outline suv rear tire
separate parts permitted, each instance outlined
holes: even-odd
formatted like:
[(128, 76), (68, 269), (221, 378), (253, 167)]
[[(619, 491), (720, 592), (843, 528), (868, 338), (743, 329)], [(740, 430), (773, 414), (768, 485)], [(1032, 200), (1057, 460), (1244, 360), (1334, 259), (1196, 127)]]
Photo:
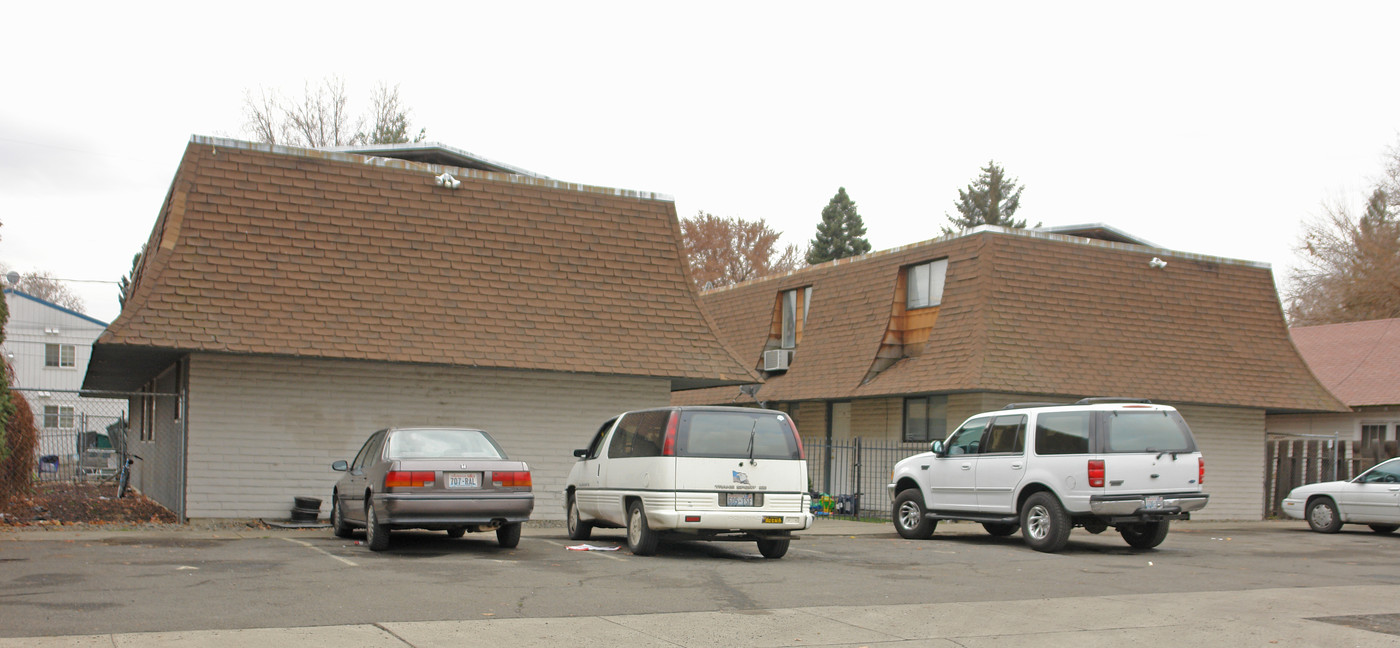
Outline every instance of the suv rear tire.
[(1021, 511), (1021, 526), (1025, 543), (1034, 550), (1051, 553), (1059, 551), (1067, 544), (1072, 525), (1070, 518), (1057, 498), (1050, 492), (1037, 492), (1028, 498)]
[(643, 504), (639, 501), (634, 501), (629, 505), (628, 512), (627, 539), (629, 548), (635, 556), (648, 556), (655, 553), (659, 540), (658, 534), (649, 529)]
[(1169, 521), (1163, 520), (1162, 521), (1125, 524), (1118, 527), (1119, 532), (1128, 545), (1138, 549), (1149, 549), (1154, 548), (1162, 543), (1168, 534), (1169, 528)]
[(897, 496), (894, 504), (893, 515), (894, 523), (900, 536), (907, 539), (925, 539), (931, 537), (935, 530), (938, 521), (926, 517), (926, 512), (920, 490), (913, 488), (902, 490)]

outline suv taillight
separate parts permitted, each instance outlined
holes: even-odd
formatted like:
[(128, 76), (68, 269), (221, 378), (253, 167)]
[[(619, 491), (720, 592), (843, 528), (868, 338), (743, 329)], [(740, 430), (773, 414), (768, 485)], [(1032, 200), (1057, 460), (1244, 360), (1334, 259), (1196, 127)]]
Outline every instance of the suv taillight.
[(1204, 458), (1198, 458), (1198, 485), (1203, 485), (1204, 481), (1205, 470), (1204, 465)]
[(492, 483), (495, 487), (532, 487), (532, 479), (530, 471), (493, 471), (491, 479)]
[(390, 471), (386, 473), (384, 484), (385, 488), (404, 487), (431, 487), (435, 481), (435, 471)]
[(673, 410), (670, 414), (665, 432), (661, 456), (675, 456), (675, 447), (679, 415), (679, 411)]
[(1105, 483), (1105, 461), (1101, 459), (1088, 460), (1088, 483), (1090, 487), (1104, 487)]

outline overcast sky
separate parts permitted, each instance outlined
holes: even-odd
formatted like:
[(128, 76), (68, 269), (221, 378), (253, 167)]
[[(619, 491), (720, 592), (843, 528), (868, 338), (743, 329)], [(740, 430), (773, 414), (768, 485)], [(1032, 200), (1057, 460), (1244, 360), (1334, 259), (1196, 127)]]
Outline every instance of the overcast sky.
[[(699, 3), (502, 2), (336, 3), (312, 10), (295, 3), (182, 3), (163, 8), (135, 3), (10, 3), (0, 30), (0, 223), (0, 261), (19, 271), (46, 270), (63, 279), (117, 281), (148, 236), (191, 134), (244, 138), (244, 91), (268, 88), (299, 95), (305, 82), (340, 74), (359, 112), (376, 82), (393, 83), (430, 139), (561, 180), (671, 194), (681, 218), (704, 212), (766, 221), (791, 243), (806, 245), (828, 200), (843, 186), (858, 205), (875, 250), (937, 237), (958, 194), (993, 159), (1026, 186), (1018, 216), (1048, 225), (1104, 222), (1167, 248), (1271, 263), (1280, 279), (1293, 263), (1301, 224), (1327, 200), (1360, 202), (1400, 131), (1396, 38), (1400, 2), (1269, 3), (723, 3)], [(118, 313), (115, 283), (72, 283), (94, 317), (110, 322)]]

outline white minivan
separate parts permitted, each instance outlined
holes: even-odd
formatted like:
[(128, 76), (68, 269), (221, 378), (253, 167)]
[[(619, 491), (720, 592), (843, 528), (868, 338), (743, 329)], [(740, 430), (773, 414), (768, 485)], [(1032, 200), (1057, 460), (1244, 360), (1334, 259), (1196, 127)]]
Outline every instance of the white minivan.
[(654, 554), (662, 534), (691, 540), (755, 541), (763, 557), (780, 558), (786, 553), (794, 531), (810, 528), (813, 522), (805, 456), (794, 421), (784, 412), (761, 409), (728, 407), (670, 407), (624, 413), (604, 423), (587, 448), (573, 451), (578, 460), (569, 474), (565, 495), (568, 531), (573, 540), (589, 539), (593, 528), (626, 528), (628, 546), (635, 555)]

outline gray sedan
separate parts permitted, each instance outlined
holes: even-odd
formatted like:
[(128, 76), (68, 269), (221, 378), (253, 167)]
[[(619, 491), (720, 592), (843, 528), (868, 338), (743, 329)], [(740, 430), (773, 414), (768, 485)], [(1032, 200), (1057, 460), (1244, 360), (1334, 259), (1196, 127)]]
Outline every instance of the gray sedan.
[(531, 474), (525, 462), (511, 461), (486, 431), (470, 429), (440, 428), (388, 428), (372, 434), (352, 461), (336, 461), (331, 468), (346, 473), (335, 485), (331, 500), (331, 521), (336, 537), (349, 537), (356, 528), (364, 528), (368, 547), (375, 552), (389, 547), (391, 529), (412, 529), (445, 530), (452, 537), (460, 537), (467, 532), (495, 531), (500, 546), (510, 548), (518, 545), (522, 523), (528, 520), (534, 505)]

